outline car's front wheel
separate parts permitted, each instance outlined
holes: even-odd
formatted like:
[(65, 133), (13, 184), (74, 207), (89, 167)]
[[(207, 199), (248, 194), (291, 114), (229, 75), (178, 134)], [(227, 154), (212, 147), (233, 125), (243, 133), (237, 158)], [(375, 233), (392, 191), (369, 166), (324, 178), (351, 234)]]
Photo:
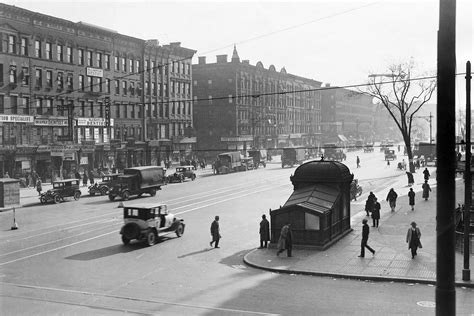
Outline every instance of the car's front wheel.
[(81, 196), (81, 192), (80, 191), (76, 191), (74, 194), (74, 198), (75, 200), (79, 200)]
[(184, 233), (184, 226), (183, 224), (179, 224), (175, 232), (176, 232), (177, 237), (181, 237)]
[(152, 230), (151, 229), (147, 232), (146, 241), (148, 246), (152, 246), (156, 243), (157, 239), (157, 237), (156, 233)]
[(156, 189), (154, 188), (152, 188), (149, 193), (151, 195), (149, 196), (153, 196), (152, 197), (156, 195)]
[(115, 195), (109, 194), (108, 196), (110, 201), (114, 201), (115, 197)]
[(59, 195), (55, 195), (54, 198), (54, 203), (56, 203), (57, 204), (61, 202), (61, 197)]
[(40, 199), (41, 204), (43, 204), (47, 203), (46, 197), (45, 196), (41, 196)]
[(191, 177), (191, 179), (193, 182), (196, 178), (196, 176), (194, 173)]
[(130, 243), (130, 239), (129, 239), (123, 235), (122, 236), (121, 238), (124, 245), (128, 245)]
[(105, 188), (101, 188), (100, 190), (100, 194), (102, 195), (106, 195), (108, 191), (108, 189), (104, 187)]
[(130, 197), (130, 193), (128, 191), (124, 191), (122, 194), (122, 199), (124, 200), (128, 200)]

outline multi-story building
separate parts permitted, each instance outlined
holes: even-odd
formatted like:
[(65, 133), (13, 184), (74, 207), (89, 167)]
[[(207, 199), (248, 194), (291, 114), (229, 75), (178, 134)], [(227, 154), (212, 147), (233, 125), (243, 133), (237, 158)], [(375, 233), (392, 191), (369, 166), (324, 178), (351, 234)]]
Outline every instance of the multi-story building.
[(266, 70), (261, 62), (251, 66), (248, 60), (241, 61), (235, 46), (230, 62), (226, 55), (218, 55), (215, 63), (206, 63), (206, 57), (199, 57), (198, 64), (193, 64), (194, 122), (197, 135), (197, 146), (202, 155), (211, 157), (224, 150), (240, 150), (244, 153), (252, 147), (259, 148), (278, 148), (286, 146), (303, 146), (312, 147), (317, 146), (320, 135), (321, 107), (321, 95), (318, 90), (322, 82), (290, 74), (283, 68), (278, 72), (272, 64)]
[[(129, 166), (158, 163), (169, 158), (173, 150), (188, 149), (196, 138), (184, 139), (184, 129), (193, 130), (191, 103), (183, 101), (192, 99), (191, 82), (191, 59), (195, 51), (183, 47), (178, 43), (160, 46), (157, 40), (147, 41), (121, 34), (115, 31), (81, 22), (77, 23), (0, 3), (0, 174), (8, 170), (11, 176), (33, 169), (43, 173), (44, 181), (59, 175), (65, 177), (74, 169), (87, 169), (103, 167), (115, 167), (119, 169)], [(110, 120), (106, 120), (106, 110), (110, 113)]]

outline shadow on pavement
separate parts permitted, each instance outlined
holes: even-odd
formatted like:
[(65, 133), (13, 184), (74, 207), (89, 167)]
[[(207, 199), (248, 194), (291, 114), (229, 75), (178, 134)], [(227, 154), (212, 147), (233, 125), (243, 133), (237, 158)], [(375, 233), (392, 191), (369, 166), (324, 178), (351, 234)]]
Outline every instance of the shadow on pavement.
[(97, 259), (121, 253), (127, 253), (133, 251), (139, 250), (147, 247), (146, 243), (139, 242), (134, 243), (130, 243), (129, 245), (124, 245), (120, 244), (94, 250), (81, 253), (67, 257), (64, 259), (85, 261)]
[(177, 258), (181, 259), (186, 257), (195, 255), (203, 253), (214, 250), (214, 248), (212, 247), (208, 247), (210, 248), (207, 248), (197, 251), (182, 255), (178, 256)]
[(238, 252), (232, 255), (221, 259), (220, 262), (220, 263), (233, 267), (237, 265), (242, 265), (244, 256), (252, 250), (253, 249), (247, 249)]

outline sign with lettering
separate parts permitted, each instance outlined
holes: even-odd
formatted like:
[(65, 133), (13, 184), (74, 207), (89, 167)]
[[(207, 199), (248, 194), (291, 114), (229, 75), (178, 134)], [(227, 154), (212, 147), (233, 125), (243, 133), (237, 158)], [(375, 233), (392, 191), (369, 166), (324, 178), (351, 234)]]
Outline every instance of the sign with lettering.
[[(77, 118), (78, 126), (106, 126), (106, 122), (105, 118)], [(113, 119), (110, 119), (110, 126), (113, 126)]]
[(34, 125), (37, 126), (68, 126), (68, 121), (67, 119), (51, 118), (35, 118), (34, 121)]
[(87, 76), (98, 77), (103, 77), (103, 70), (99, 68), (86, 67), (86, 72)]
[(52, 145), (51, 148), (51, 156), (62, 157), (64, 156), (64, 146), (60, 145)]
[(6, 115), (2, 114), (1, 116), (0, 114), (0, 122), (22, 123), (32, 123), (34, 122), (34, 118), (33, 116), (19, 115)]
[(52, 152), (51, 151), (51, 146), (49, 145), (39, 145), (36, 151), (38, 153)]

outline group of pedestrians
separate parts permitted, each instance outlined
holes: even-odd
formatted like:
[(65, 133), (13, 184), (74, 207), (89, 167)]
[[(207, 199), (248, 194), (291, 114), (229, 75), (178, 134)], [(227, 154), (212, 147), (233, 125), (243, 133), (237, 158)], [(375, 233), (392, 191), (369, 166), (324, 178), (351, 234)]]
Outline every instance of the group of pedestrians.
[(74, 174), (74, 176), (77, 180), (81, 181), (82, 179), (83, 186), (87, 186), (88, 182), (92, 185), (95, 183), (94, 177), (95, 179), (95, 177), (92, 170), (84, 171), (83, 175), (81, 177), (81, 174), (76, 170)]
[(365, 205), (365, 210), (367, 214), (367, 217), (371, 216), (373, 220), (373, 227), (379, 227), (380, 213), (381, 206), (373, 192), (370, 192)]

